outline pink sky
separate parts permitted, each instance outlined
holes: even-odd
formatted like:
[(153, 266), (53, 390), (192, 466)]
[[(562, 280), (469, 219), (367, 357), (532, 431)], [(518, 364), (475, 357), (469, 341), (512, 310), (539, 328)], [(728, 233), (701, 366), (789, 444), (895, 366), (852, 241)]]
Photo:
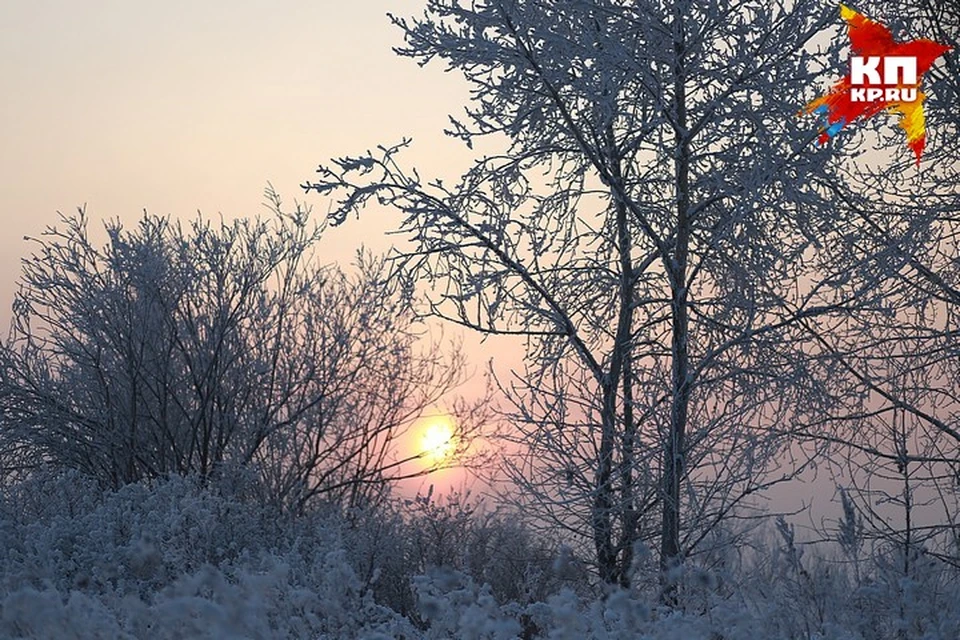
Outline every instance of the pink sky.
[[(134, 222), (144, 208), (153, 213), (192, 217), (197, 210), (229, 217), (261, 213), (262, 192), (268, 181), (290, 202), (303, 196), (298, 186), (322, 160), (414, 136), (417, 145), (409, 157), (430, 174), (464, 166), (470, 155), (441, 133), (448, 113), (457, 111), (467, 95), (463, 80), (436, 67), (426, 72), (390, 51), (402, 40), (385, 15), (388, 9), (404, 16), (418, 12), (419, 0), (366, 0), (362, 2), (241, 0), (237, 2), (169, 0), (159, 3), (134, 3), (118, 0), (0, 2), (0, 76), (4, 96), (0, 103), (0, 216), (4, 229), (0, 254), (0, 303), (6, 316), (21, 255), (28, 249), (21, 236), (38, 233), (56, 220), (56, 210), (68, 212), (85, 203), (93, 221), (114, 216)], [(384, 249), (383, 225), (373, 216), (338, 231), (324, 253), (331, 260), (348, 260), (361, 242)]]
[[(442, 134), (449, 113), (459, 113), (468, 96), (464, 80), (433, 64), (425, 70), (391, 52), (402, 40), (385, 15), (388, 10), (407, 17), (421, 11), (422, 0), (365, 0), (356, 3), (327, 0), (274, 0), (130, 2), (126, 0), (35, 0), (0, 3), (0, 141), (0, 223), (0, 324), (6, 326), (21, 256), (29, 249), (22, 236), (38, 234), (62, 212), (84, 204), (93, 221), (116, 217), (133, 223), (144, 210), (188, 218), (198, 211), (231, 217), (264, 213), (262, 193), (269, 180), (288, 202), (304, 198), (299, 186), (321, 161), (412, 136), (416, 142), (406, 158), (426, 175), (453, 178), (468, 165), (472, 152)], [(398, 220), (388, 212), (372, 212), (363, 220), (329, 232), (322, 247), (325, 261), (348, 261), (361, 243), (383, 251), (389, 243), (382, 233)], [(476, 370), (494, 355), (502, 372), (518, 363), (518, 352), (493, 339), (480, 349), (476, 337), (467, 337)], [(810, 486), (778, 490), (778, 501), (788, 508), (811, 494)], [(317, 215), (325, 213), (326, 204), (311, 194)], [(442, 486), (457, 482), (455, 473), (435, 479)], [(829, 500), (830, 487), (823, 487), (820, 499)]]
[[(474, 154), (442, 133), (449, 113), (459, 113), (467, 98), (466, 82), (436, 64), (425, 70), (391, 52), (403, 40), (385, 12), (409, 17), (421, 11), (422, 0), (364, 0), (360, 3), (317, 0), (166, 1), (157, 3), (133, 3), (122, 0), (0, 2), (0, 75), (4, 98), (0, 102), (0, 223), (0, 324), (6, 329), (21, 257), (31, 250), (23, 235), (37, 235), (57, 220), (57, 210), (69, 213), (84, 203), (95, 227), (106, 217), (134, 223), (143, 211), (186, 218), (201, 213), (229, 217), (263, 214), (263, 191), (269, 180), (290, 205), (297, 198), (315, 206), (317, 216), (326, 213), (326, 202), (314, 195), (305, 198), (299, 186), (323, 160), (414, 137), (414, 146), (404, 155), (427, 175), (456, 177)], [(392, 241), (383, 235), (399, 219), (389, 211), (370, 211), (366, 218), (326, 232), (321, 259), (347, 263), (362, 244), (383, 252)], [(465, 392), (480, 386), (486, 360), (498, 351), (493, 340), (481, 348), (475, 336), (465, 336), (476, 374)], [(446, 472), (433, 480), (445, 486), (461, 481), (456, 472)], [(514, 348), (506, 364), (519, 362)], [(443, 332), (448, 336), (461, 333), (448, 326)]]

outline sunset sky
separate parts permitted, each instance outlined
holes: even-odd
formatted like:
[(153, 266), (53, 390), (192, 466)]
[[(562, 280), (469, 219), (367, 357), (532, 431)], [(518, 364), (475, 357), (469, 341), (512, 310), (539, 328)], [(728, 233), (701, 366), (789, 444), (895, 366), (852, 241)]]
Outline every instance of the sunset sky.
[[(391, 51), (402, 39), (385, 14), (389, 10), (403, 16), (415, 14), (423, 4), (417, 0), (366, 0), (357, 3), (314, 0), (167, 1), (160, 3), (133, 3), (120, 0), (0, 2), (0, 78), (4, 87), (0, 110), (0, 215), (4, 228), (0, 259), (0, 306), (7, 312), (20, 257), (28, 248), (22, 236), (39, 234), (57, 215), (85, 204), (92, 220), (116, 217), (133, 223), (143, 211), (189, 218), (197, 211), (229, 217), (262, 213), (263, 190), (269, 180), (288, 202), (304, 197), (298, 185), (324, 160), (412, 136), (416, 144), (408, 158), (429, 173), (460, 168), (470, 157), (460, 144), (441, 135), (448, 113), (458, 112), (466, 97), (465, 82), (436, 65), (425, 71)], [(386, 248), (382, 232), (389, 224), (372, 217), (328, 237), (325, 258), (348, 261), (360, 243)]]
[[(38, 235), (58, 217), (84, 204), (95, 228), (108, 217), (134, 224), (143, 211), (188, 219), (199, 211), (228, 218), (263, 214), (263, 191), (269, 181), (291, 206), (298, 199), (314, 206), (317, 216), (326, 213), (326, 202), (314, 195), (305, 197), (299, 186), (324, 160), (412, 137), (415, 145), (405, 156), (426, 174), (454, 177), (468, 164), (473, 153), (442, 133), (448, 114), (460, 112), (467, 99), (466, 82), (435, 64), (425, 70), (392, 52), (403, 40), (385, 13), (411, 17), (423, 7), (421, 0), (366, 0), (357, 3), (314, 0), (167, 1), (160, 3), (133, 3), (120, 0), (0, 2), (0, 73), (5, 97), (0, 102), (0, 217), (4, 230), (0, 249), (0, 323), (6, 328), (21, 257), (31, 249), (24, 235)], [(361, 244), (383, 252), (392, 240), (383, 235), (397, 220), (389, 211), (370, 211), (371, 216), (328, 231), (322, 244), (322, 261), (349, 262)], [(464, 391), (470, 394), (481, 387), (484, 364), (492, 353), (488, 342), (481, 352), (476, 336), (466, 336), (474, 376)], [(439, 482), (457, 481), (452, 472), (445, 472)]]
[[(299, 186), (322, 161), (412, 136), (415, 146), (405, 156), (426, 175), (456, 177), (474, 154), (442, 133), (448, 114), (460, 113), (468, 97), (465, 81), (434, 63), (424, 70), (390, 50), (401, 43), (400, 31), (390, 24), (386, 11), (409, 17), (423, 8), (422, 0), (311, 0), (167, 1), (159, 3), (133, 3), (121, 0), (38, 0), (0, 3), (0, 73), (4, 96), (0, 104), (0, 216), (4, 229), (0, 254), (0, 319), (5, 327), (22, 256), (30, 249), (22, 236), (39, 234), (63, 212), (85, 205), (93, 223), (116, 217), (133, 224), (144, 210), (176, 217), (223, 214), (227, 218), (263, 213), (263, 191), (269, 181), (290, 204), (297, 198), (313, 205), (317, 214), (325, 213), (325, 203), (314, 194), (305, 198)], [(323, 260), (347, 262), (361, 243), (383, 251), (389, 243), (382, 233), (398, 220), (387, 211), (371, 211), (365, 219), (328, 232), (323, 244)], [(477, 384), (486, 359), (494, 355), (502, 371), (518, 363), (518, 352), (492, 340), (481, 349), (475, 336), (466, 338)]]

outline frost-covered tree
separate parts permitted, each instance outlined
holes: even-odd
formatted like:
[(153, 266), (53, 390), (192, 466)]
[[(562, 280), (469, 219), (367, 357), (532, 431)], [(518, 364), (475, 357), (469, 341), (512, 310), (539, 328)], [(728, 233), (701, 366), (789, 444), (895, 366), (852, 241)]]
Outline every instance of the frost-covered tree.
[[(960, 476), (960, 355), (956, 334), (960, 328), (960, 178), (956, 142), (960, 133), (960, 120), (955, 104), (960, 91), (957, 63), (960, 46), (960, 5), (926, 0), (918, 2), (865, 3), (857, 8), (888, 26), (898, 40), (927, 37), (951, 47), (924, 77), (927, 146), (917, 166), (892, 115), (846, 132), (835, 141), (835, 153), (844, 158), (843, 181), (822, 184), (833, 200), (837, 216), (853, 221), (860, 230), (860, 240), (850, 251), (852, 261), (870, 262), (874, 267), (844, 274), (851, 286), (870, 287), (880, 303), (827, 323), (809, 323), (807, 329), (832, 374), (830, 392), (836, 400), (830, 412), (810, 418), (801, 434), (815, 440), (836, 442), (839, 482), (849, 487), (849, 497), (867, 524), (867, 535), (892, 544), (901, 554), (903, 573), (908, 575), (912, 557), (924, 552), (960, 565), (960, 547), (956, 533)], [(833, 65), (842, 64), (846, 57), (838, 56)]]
[(551, 0), (430, 0), (421, 19), (393, 18), (407, 39), (399, 54), (426, 63), (437, 58), (464, 75), (474, 91), (465, 118), (453, 119), (449, 133), (470, 145), (479, 140), (500, 151), (481, 157), (456, 184), (427, 180), (399, 163), (403, 144), (326, 164), (305, 188), (337, 198), (331, 215), (338, 224), (371, 201), (399, 209), (414, 249), (400, 256), (409, 274), (426, 284), (432, 314), (488, 335), (520, 336), (527, 346), (526, 369), (500, 384), (512, 402), (513, 447), (505, 465), (528, 512), (575, 541), (589, 541), (599, 576), (604, 582), (628, 584), (637, 542), (656, 541), (666, 598), (671, 600), (670, 567), (708, 548), (722, 524), (748, 506), (750, 496), (797, 471), (783, 462), (785, 424), (800, 412), (816, 412), (828, 373), (809, 357), (806, 325), (872, 303), (870, 287), (845, 285), (844, 273), (872, 268), (871, 259), (849, 258), (863, 234), (853, 221), (837, 216), (824, 185), (835, 182), (827, 150), (814, 148), (817, 123), (797, 117), (831, 59), (818, 36), (836, 20), (835, 9), (815, 2)]
[(0, 437), (10, 454), (4, 464), (24, 468), (43, 463), (79, 470), (112, 487), (169, 474), (196, 474), (205, 480), (227, 466), (255, 469), (272, 501), (296, 510), (317, 497), (350, 505), (377, 499), (392, 480), (424, 471), (426, 464), (410, 464), (419, 454), (397, 447), (404, 430), (463, 379), (459, 350), (443, 356), (421, 350), (420, 331), (384, 261), (361, 255), (355, 275), (317, 263), (315, 247), (321, 233), (304, 210), (283, 213), (278, 198), (271, 193), (274, 216), (264, 219), (213, 222), (200, 218), (186, 224), (147, 214), (131, 230), (114, 221), (105, 225), (107, 241), (102, 247), (90, 236), (86, 214), (67, 216), (35, 240), (35, 253), (25, 260), (10, 334), (0, 350)]

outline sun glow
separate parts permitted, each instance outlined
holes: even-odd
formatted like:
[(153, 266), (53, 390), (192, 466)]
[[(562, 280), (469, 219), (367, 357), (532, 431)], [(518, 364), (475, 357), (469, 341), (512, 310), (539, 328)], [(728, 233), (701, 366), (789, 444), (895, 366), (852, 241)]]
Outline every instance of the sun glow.
[(432, 466), (440, 465), (448, 461), (456, 451), (456, 429), (452, 419), (448, 416), (439, 416), (431, 419), (424, 427), (420, 438), (420, 455)]

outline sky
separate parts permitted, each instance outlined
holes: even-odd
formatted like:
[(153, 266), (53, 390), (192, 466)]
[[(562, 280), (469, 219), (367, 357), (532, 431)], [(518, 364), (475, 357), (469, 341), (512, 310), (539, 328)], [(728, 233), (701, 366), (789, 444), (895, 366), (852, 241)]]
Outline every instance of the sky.
[[(387, 11), (406, 18), (422, 11), (423, 0), (230, 0), (131, 2), (127, 0), (5, 0), (0, 3), (0, 176), (0, 324), (5, 332), (21, 259), (32, 250), (24, 236), (37, 236), (59, 216), (84, 205), (94, 228), (115, 217), (132, 226), (145, 211), (187, 219), (201, 213), (228, 218), (265, 214), (263, 191), (269, 182), (291, 207), (296, 200), (312, 205), (317, 216), (326, 213), (326, 203), (315, 195), (305, 196), (300, 187), (323, 161), (412, 137), (415, 144), (404, 155), (426, 175), (454, 178), (466, 168), (474, 152), (442, 133), (450, 114), (460, 113), (468, 98), (466, 81), (435, 63), (425, 70), (391, 50), (402, 43), (401, 31), (390, 23)], [(393, 240), (383, 234), (399, 219), (391, 211), (373, 210), (364, 218), (327, 231), (320, 247), (322, 262), (349, 262), (361, 245), (385, 252)], [(446, 327), (444, 336), (461, 336), (470, 354), (472, 378), (463, 393), (480, 392), (490, 345), (480, 346), (478, 338)], [(461, 475), (448, 470), (432, 480), (445, 484), (461, 482)], [(518, 363), (516, 358), (503, 357), (507, 367)]]
[[(179, 217), (222, 214), (228, 218), (263, 213), (263, 191), (269, 181), (289, 203), (304, 198), (298, 184), (311, 177), (319, 162), (411, 136), (416, 143), (408, 158), (429, 173), (465, 165), (470, 156), (461, 144), (441, 134), (449, 113), (459, 112), (467, 97), (465, 81), (435, 64), (427, 71), (391, 52), (403, 39), (385, 13), (409, 16), (420, 11), (420, 0), (282, 0), (130, 2), (126, 0), (7, 0), (0, 3), (0, 175), (0, 308), (6, 321), (21, 257), (30, 249), (22, 236), (35, 235), (57, 220), (57, 211), (68, 213), (83, 205), (94, 222), (113, 217), (134, 223), (143, 211)], [(348, 260), (362, 243), (381, 251), (388, 246), (381, 232), (391, 225), (387, 212), (337, 230), (323, 247), (325, 260)], [(305, 201), (321, 207), (315, 196)]]
[[(123, 0), (4, 0), (0, 5), (0, 223), (0, 325), (6, 327), (20, 260), (30, 249), (24, 235), (37, 236), (58, 217), (84, 205), (94, 224), (116, 217), (132, 225), (144, 211), (189, 219), (199, 211), (228, 218), (265, 214), (263, 192), (269, 182), (290, 203), (297, 199), (321, 208), (326, 205), (316, 196), (304, 196), (299, 186), (322, 161), (412, 137), (415, 145), (405, 156), (426, 175), (454, 177), (467, 167), (473, 153), (442, 133), (449, 114), (460, 114), (468, 96), (466, 82), (437, 63), (422, 69), (391, 51), (403, 41), (385, 13), (410, 16), (421, 10), (423, 0), (226, 0), (143, 2)], [(321, 247), (323, 261), (346, 262), (362, 244), (382, 252), (390, 245), (384, 234), (398, 219), (388, 211), (374, 211), (362, 220), (328, 231)], [(491, 354), (507, 369), (516, 363), (517, 351), (494, 346), (479, 347), (475, 337), (466, 338), (477, 371)], [(779, 501), (795, 505), (810, 491), (794, 486), (779, 494)]]

